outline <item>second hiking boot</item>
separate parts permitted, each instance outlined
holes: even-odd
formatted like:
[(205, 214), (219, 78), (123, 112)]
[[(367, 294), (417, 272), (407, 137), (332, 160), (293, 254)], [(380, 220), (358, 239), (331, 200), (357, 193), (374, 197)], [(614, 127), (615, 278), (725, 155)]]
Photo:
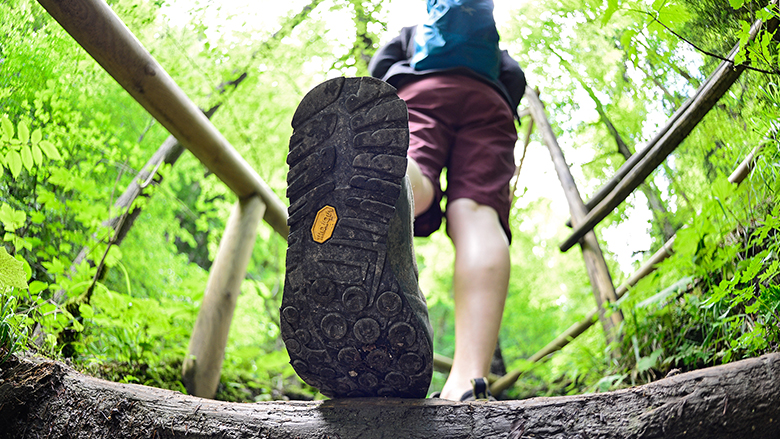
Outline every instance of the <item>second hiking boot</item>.
[(295, 114), (288, 158), (289, 235), (285, 284), (281, 309), (281, 333), (296, 372), (304, 381), (330, 397), (390, 396), (424, 398), (432, 376), (432, 333), (424, 297), (419, 290), (412, 241), (410, 191), (405, 175), (409, 134), (406, 106), (397, 96), (393, 87), (374, 78), (335, 78), (315, 87), (304, 97)]

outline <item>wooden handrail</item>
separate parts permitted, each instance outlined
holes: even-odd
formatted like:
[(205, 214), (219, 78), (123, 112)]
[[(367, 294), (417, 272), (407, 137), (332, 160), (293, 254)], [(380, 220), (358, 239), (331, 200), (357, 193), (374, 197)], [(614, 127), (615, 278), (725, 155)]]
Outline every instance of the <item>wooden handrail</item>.
[[(599, 310), (599, 317), (602, 322), (608, 341), (612, 340), (614, 328), (620, 325), (623, 319), (622, 312), (616, 311), (608, 317), (604, 311), (604, 304), (617, 301), (613, 282), (595, 234), (591, 230), (579, 240), (581, 246), (588, 275)], [(574, 223), (579, 224), (587, 213), (574, 180), (564, 156), (547, 118), (545, 110), (535, 90), (527, 87), (525, 97), (528, 101), (531, 114), (550, 153), (555, 169), (564, 191)]]
[[(600, 190), (588, 204), (593, 204), (593, 200), (600, 200), (579, 224), (575, 224), (571, 235), (559, 245), (562, 252), (567, 251), (625, 200), (682, 142), (728, 90), (745, 69), (745, 65), (735, 66), (733, 60), (740, 47), (738, 43), (727, 57), (728, 61), (723, 61), (706, 82), (699, 88), (694, 96), (674, 115), (669, 124), (661, 130), (662, 135), (658, 136), (643, 150), (637, 153), (621, 167), (616, 177), (609, 181), (604, 189)], [(762, 21), (758, 20), (753, 25), (750, 32), (750, 40), (754, 40), (762, 25)], [(771, 20), (768, 31), (777, 27), (777, 20)]]
[[(588, 329), (595, 323), (598, 309), (593, 309), (586, 317), (574, 324), (540, 350), (527, 359), (528, 362), (537, 362), (552, 353), (563, 348)], [(658, 265), (673, 254), (673, 245), (677, 235), (671, 238), (649, 259), (615, 291), (618, 299), (625, 295), (631, 287), (656, 270)], [(750, 165), (761, 146), (754, 149), (734, 171), (729, 179), (731, 183), (738, 185), (744, 180), (752, 169)], [(492, 394), (498, 395), (512, 385), (520, 376), (523, 370), (519, 369), (511, 371), (502, 377), (492, 382), (491, 389)], [(439, 361), (440, 366), (446, 365), (447, 357), (442, 357)]]
[(168, 74), (140, 43), (104, 0), (37, 0), (49, 13), (122, 87), (242, 200), (258, 195), (266, 206), (264, 219), (277, 232), (286, 239), (288, 234), (286, 206), (243, 158), (178, 86)]

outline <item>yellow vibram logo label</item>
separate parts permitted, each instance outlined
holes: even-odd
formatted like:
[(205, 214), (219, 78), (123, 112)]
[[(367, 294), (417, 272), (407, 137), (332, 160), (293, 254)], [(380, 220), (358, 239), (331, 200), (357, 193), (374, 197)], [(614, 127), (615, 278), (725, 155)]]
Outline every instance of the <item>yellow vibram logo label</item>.
[(331, 238), (338, 218), (335, 208), (326, 205), (318, 211), (311, 230), (312, 234), (312, 239), (316, 242), (321, 244)]

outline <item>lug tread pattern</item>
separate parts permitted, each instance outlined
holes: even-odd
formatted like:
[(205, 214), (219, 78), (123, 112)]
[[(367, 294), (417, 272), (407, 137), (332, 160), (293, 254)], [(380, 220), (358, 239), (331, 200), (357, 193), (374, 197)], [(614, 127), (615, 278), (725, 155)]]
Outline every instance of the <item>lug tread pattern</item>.
[[(288, 184), (290, 237), (288, 241), (287, 270), (280, 314), (282, 335), (294, 368), (302, 379), (329, 397), (383, 396), (424, 397), (428, 385), (432, 352), (390, 267), (387, 252), (388, 227), (401, 191), (401, 179), (405, 176), (408, 144), (407, 113), (405, 103), (397, 97), (392, 87), (374, 78), (337, 78), (314, 88), (302, 101), (293, 120), (294, 131), (290, 143)], [(316, 216), (325, 206), (332, 206), (338, 216), (331, 236), (323, 243), (314, 242), (312, 235)]]

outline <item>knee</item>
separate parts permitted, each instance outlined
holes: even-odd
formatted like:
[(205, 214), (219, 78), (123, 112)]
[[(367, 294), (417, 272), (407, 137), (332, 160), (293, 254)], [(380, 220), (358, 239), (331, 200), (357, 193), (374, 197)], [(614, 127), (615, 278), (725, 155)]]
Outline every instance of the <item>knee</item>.
[(458, 199), (448, 203), (447, 216), (447, 231), (455, 246), (468, 246), (475, 247), (475, 251), (481, 249), (487, 258), (502, 258), (505, 254), (507, 258), (509, 242), (496, 210), (489, 206), (480, 204), (470, 199)]
[(417, 163), (413, 159), (409, 158), (408, 161), (407, 174), (411, 185), (413, 197), (415, 205), (415, 217), (427, 211), (433, 202), (434, 198), (434, 190), (432, 182), (425, 176)]

